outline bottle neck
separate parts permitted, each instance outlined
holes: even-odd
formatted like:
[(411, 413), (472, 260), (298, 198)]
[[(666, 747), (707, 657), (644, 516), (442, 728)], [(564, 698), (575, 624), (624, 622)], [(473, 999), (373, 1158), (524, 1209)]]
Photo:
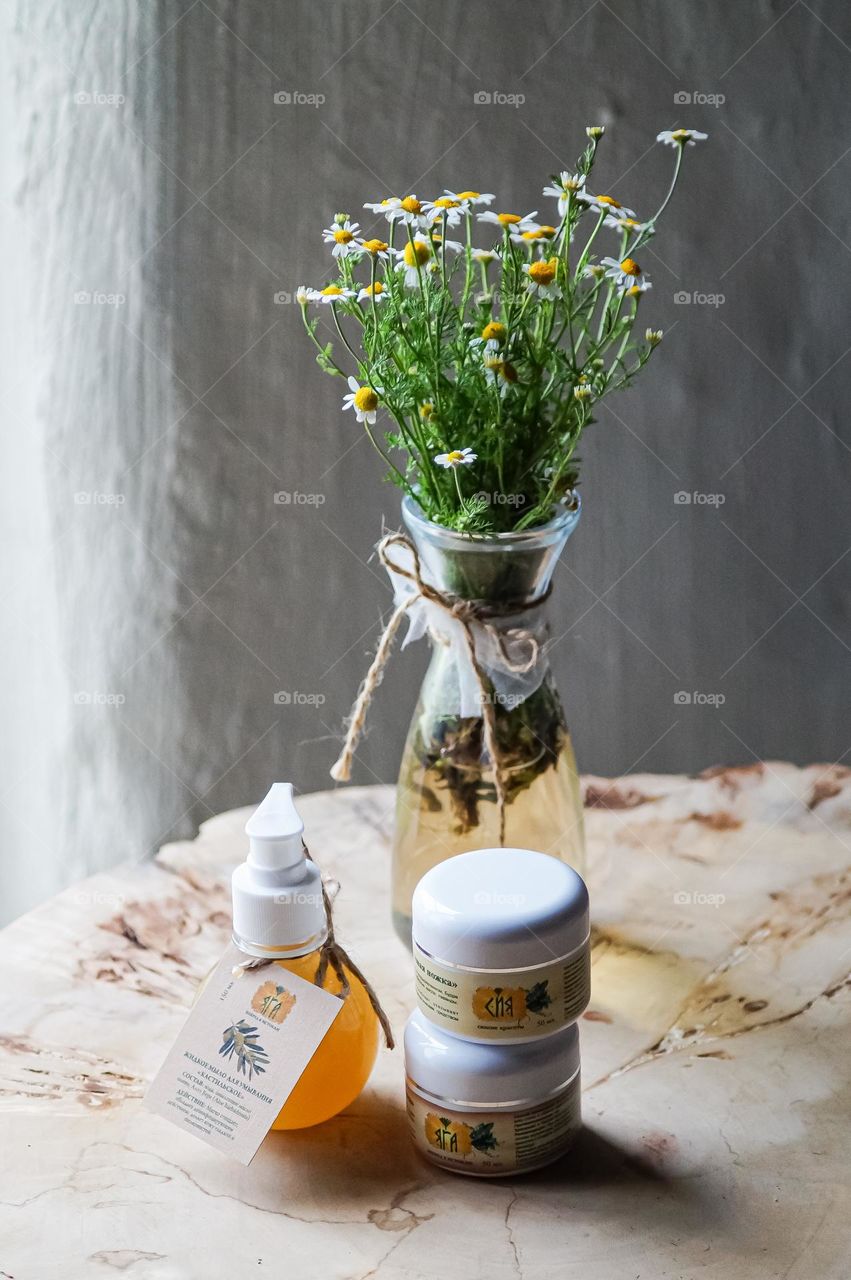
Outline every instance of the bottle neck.
[(327, 926), (320, 932), (309, 937), (284, 946), (265, 946), (242, 937), (234, 929), (232, 939), (235, 946), (246, 955), (271, 961), (282, 962), (307, 956), (319, 951), (328, 936)]

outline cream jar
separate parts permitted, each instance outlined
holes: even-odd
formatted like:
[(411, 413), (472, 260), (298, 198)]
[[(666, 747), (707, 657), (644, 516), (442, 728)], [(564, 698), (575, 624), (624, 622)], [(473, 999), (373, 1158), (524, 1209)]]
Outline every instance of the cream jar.
[(440, 1167), (470, 1176), (497, 1177), (527, 1172), (555, 1161), (569, 1148), (581, 1124), (579, 1038), (575, 1024), (527, 1044), (485, 1044), (460, 1039), (432, 1025), (418, 1009), (410, 1017), (404, 1033), (408, 1122), (414, 1144), (423, 1156)]
[(427, 871), (415, 890), (412, 903), (416, 996), (421, 1011), (430, 1022), (456, 1036), (478, 1041), (522, 1043), (555, 1034), (580, 1016), (590, 1000), (589, 902), (585, 883), (576, 872), (555, 857), (524, 849), (502, 848), (472, 851), (448, 859)]

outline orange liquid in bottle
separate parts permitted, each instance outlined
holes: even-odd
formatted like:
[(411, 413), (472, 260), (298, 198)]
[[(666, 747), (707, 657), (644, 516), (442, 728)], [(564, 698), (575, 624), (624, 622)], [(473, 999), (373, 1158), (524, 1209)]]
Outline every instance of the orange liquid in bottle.
[[(319, 1124), (337, 1114), (355, 1100), (365, 1086), (374, 1064), (378, 1048), (379, 1024), (365, 988), (358, 978), (346, 970), (351, 990), (342, 1002), (342, 1007), (273, 1124), (272, 1130), (297, 1129)], [(319, 963), (319, 952), (315, 951), (303, 956), (276, 962), (282, 968), (312, 983)], [(324, 989), (336, 995), (342, 987), (330, 965), (323, 984)]]

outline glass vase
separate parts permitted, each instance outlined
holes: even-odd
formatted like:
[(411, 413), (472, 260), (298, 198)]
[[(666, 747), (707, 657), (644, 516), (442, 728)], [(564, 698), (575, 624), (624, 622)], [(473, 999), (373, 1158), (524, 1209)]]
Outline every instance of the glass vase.
[[(494, 710), (495, 732), (504, 797), (504, 846), (536, 849), (566, 861), (581, 874), (585, 871), (582, 803), (574, 753), (564, 711), (548, 664), (545, 607), (557, 559), (579, 520), (579, 496), (546, 525), (516, 533), (463, 535), (428, 521), (410, 498), (403, 502), (403, 518), (419, 556), (423, 578), (446, 596), (474, 603), (488, 633), (477, 632), (477, 648), (507, 649), (514, 655), (506, 675), (486, 680), (487, 696)], [(443, 610), (431, 612), (428, 629), (433, 650), (406, 740), (398, 781), (392, 863), (393, 920), (398, 936), (411, 945), (411, 897), (418, 880), (435, 864), (461, 852), (500, 845), (500, 815), (493, 763), (487, 750), (481, 704), (472, 709), (463, 693), (458, 633), (442, 625)]]

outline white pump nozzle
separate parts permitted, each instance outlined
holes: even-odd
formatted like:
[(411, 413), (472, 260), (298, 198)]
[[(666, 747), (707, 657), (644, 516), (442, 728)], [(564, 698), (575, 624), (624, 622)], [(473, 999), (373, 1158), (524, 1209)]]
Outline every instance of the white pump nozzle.
[(304, 860), (302, 837), (304, 826), (293, 801), (293, 786), (288, 783), (274, 783), (259, 806), (246, 823), (245, 831), (249, 838), (248, 862), (251, 866), (270, 871), (286, 869), (300, 864)]
[(249, 840), (248, 858), (233, 872), (232, 883), (234, 940), (243, 951), (262, 957), (303, 955), (321, 945), (327, 934), (327, 927), (320, 872), (315, 863), (307, 859), (302, 837), (304, 827), (293, 801), (293, 786), (287, 783), (275, 783), (244, 827)]

